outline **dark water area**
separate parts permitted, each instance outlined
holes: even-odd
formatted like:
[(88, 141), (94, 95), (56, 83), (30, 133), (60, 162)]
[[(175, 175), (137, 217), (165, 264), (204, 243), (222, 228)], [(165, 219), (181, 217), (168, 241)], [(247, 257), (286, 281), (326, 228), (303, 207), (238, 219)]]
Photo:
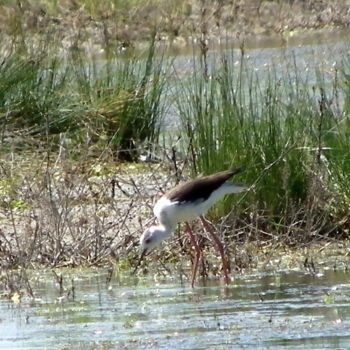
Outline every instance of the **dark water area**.
[(23, 299), (18, 303), (6, 300), (0, 301), (0, 349), (216, 349), (348, 349), (350, 345), (350, 272), (329, 270), (317, 275), (303, 272), (280, 272), (272, 274), (250, 274), (236, 277), (234, 282), (227, 287), (218, 280), (199, 282), (196, 288), (192, 289), (188, 280), (179, 277), (169, 278), (157, 281), (149, 277), (131, 278), (126, 275), (106, 284), (107, 275), (105, 271), (87, 272), (65, 280), (67, 290), (74, 279), (74, 298), (66, 293), (60, 294), (58, 285), (49, 271), (46, 276), (41, 273), (33, 287), (36, 296), (35, 300)]

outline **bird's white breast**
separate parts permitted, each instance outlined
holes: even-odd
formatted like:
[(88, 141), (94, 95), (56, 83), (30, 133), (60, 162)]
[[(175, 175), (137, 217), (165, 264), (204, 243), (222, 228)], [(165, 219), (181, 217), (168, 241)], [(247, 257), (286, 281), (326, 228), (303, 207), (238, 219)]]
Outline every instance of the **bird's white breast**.
[(211, 194), (207, 200), (198, 200), (194, 202), (173, 202), (165, 196), (161, 197), (157, 202), (154, 207), (154, 214), (162, 224), (167, 225), (175, 225), (180, 222), (189, 221), (196, 219), (199, 216), (206, 213), (210, 208), (212, 206), (227, 193), (240, 192), (230, 184), (226, 186), (223, 186), (216, 190)]
[(154, 207), (154, 214), (162, 224), (167, 225), (175, 225), (180, 222), (193, 220), (201, 214), (198, 207), (190, 203), (186, 203), (172, 202), (167, 197), (163, 197), (159, 199)]

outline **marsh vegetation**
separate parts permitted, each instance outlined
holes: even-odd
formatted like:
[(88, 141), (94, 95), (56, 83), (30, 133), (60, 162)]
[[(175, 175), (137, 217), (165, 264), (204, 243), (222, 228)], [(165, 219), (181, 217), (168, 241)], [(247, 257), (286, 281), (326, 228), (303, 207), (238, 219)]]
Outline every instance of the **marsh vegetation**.
[[(47, 13), (64, 9), (45, 7), (45, 13), (34, 17), (39, 20), (31, 29), (27, 10), (32, 9), (26, 1), (20, 9), (8, 8), (15, 16), (1, 37), (0, 92), (1, 153), (0, 174), (0, 262), (4, 274), (2, 280), (8, 292), (12, 294), (26, 277), (25, 270), (32, 267), (92, 266), (113, 266), (119, 269), (130, 268), (138, 252), (138, 238), (147, 223), (155, 197), (179, 181), (201, 173), (205, 174), (244, 164), (247, 169), (238, 180), (252, 187), (244, 196), (227, 199), (210, 212), (209, 217), (216, 225), (228, 249), (233, 269), (240, 271), (273, 259), (294, 248), (305, 249), (302, 258), (307, 264), (330, 244), (342, 246), (339, 255), (346, 260), (346, 247), (349, 236), (350, 176), (350, 62), (347, 56), (340, 57), (330, 72), (315, 68), (313, 82), (293, 65), (281, 76), (273, 65), (261, 75), (248, 67), (244, 39), (239, 51), (224, 47), (211, 58), (206, 41), (200, 41), (198, 56), (192, 58), (185, 74), (177, 69), (172, 59), (164, 55), (164, 45), (159, 44), (156, 30), (150, 33), (142, 50), (127, 50), (125, 44), (111, 45), (108, 27), (97, 48), (87, 46), (86, 34), (81, 26), (68, 41), (65, 31), (45, 31), (44, 19), (51, 18), (52, 29), (56, 23)], [(184, 236), (176, 235), (177, 239), (152, 256), (154, 261), (171, 262), (188, 261), (192, 253)], [(217, 275), (220, 269), (215, 259), (208, 253), (201, 272)], [(92, 17), (104, 18), (98, 8), (87, 2), (79, 11), (89, 10)], [(18, 267), (18, 279), (11, 279), (6, 271)], [(169, 113), (175, 120), (175, 128), (165, 128)], [(204, 237), (200, 242), (205, 250), (211, 251)], [(310, 245), (318, 246), (316, 250), (309, 249)]]

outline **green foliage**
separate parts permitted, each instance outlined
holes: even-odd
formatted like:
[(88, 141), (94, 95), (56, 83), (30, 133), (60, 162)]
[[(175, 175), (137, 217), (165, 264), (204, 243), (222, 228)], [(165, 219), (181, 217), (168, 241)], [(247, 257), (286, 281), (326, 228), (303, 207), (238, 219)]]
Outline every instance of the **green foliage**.
[[(340, 93), (340, 86), (336, 85), (337, 93), (329, 89), (319, 75), (317, 84), (312, 87), (298, 76), (296, 72), (289, 72), (289, 78), (281, 81), (273, 70), (263, 77), (256, 75), (248, 70), (243, 51), (240, 64), (235, 66), (233, 55), (221, 53), (220, 62), (207, 77), (202, 68), (195, 68), (195, 78), (189, 84), (183, 83), (180, 90), (185, 92), (178, 99), (183, 128), (187, 136), (186, 143), (192, 157), (192, 170), (194, 174), (201, 173), (207, 174), (233, 167), (245, 165), (247, 169), (238, 180), (253, 187), (239, 204), (238, 215), (243, 215), (249, 209), (268, 217), (274, 222), (278, 223), (282, 220), (287, 224), (307, 212), (310, 218), (317, 213), (322, 216), (332, 215), (336, 212), (348, 210), (350, 204), (347, 190), (340, 194), (345, 187), (349, 189), (349, 116), (332, 102)], [(216, 214), (221, 215), (230, 211), (235, 200), (233, 196), (218, 207)], [(338, 203), (339, 197), (343, 197), (342, 204)]]
[(27, 200), (21, 199), (19, 194), (20, 190), (20, 179), (16, 176), (4, 176), (0, 181), (0, 207), (11, 208), (12, 210), (23, 211), (29, 208), (31, 206)]
[(152, 41), (146, 60), (138, 60), (134, 58), (122, 60), (111, 57), (99, 66), (94, 62), (85, 62), (82, 58), (74, 59), (75, 75), (78, 83), (76, 87), (81, 99), (81, 105), (89, 106), (84, 116), (84, 124), (91, 140), (102, 141), (102, 144), (107, 145), (115, 152), (124, 157), (134, 157), (126, 152), (133, 151), (134, 142), (144, 142), (142, 141), (157, 142), (162, 112), (161, 96), (165, 85), (161, 72), (162, 63), (160, 58), (155, 59), (153, 43)]
[(10, 203), (10, 207), (15, 210), (22, 211), (23, 211), (29, 208), (29, 203), (26, 201), (19, 199), (15, 200), (12, 200)]
[(6, 202), (10, 200), (16, 193), (16, 191), (19, 185), (19, 180), (17, 177), (13, 176), (5, 176), (1, 178), (0, 183), (0, 196), (1, 202)]
[(333, 304), (335, 303), (335, 299), (334, 296), (328, 295), (326, 295), (322, 300), (324, 304), (328, 305)]
[(35, 60), (29, 57), (25, 57), (15, 54), (5, 58), (0, 69), (0, 106), (2, 125), (10, 131), (20, 131), (30, 135), (39, 135), (43, 136), (47, 133), (54, 134), (78, 127), (74, 123), (74, 116), (70, 103), (69, 94), (65, 91), (68, 71), (61, 67), (60, 63), (57, 58), (49, 59), (38, 56)]
[(86, 58), (81, 50), (74, 50), (69, 58), (62, 58), (56, 51), (56, 43), (44, 43), (37, 53), (29, 53), (28, 47), (21, 46), (14, 52), (10, 51), (0, 66), (0, 122), (4, 139), (9, 135), (14, 133), (45, 143), (50, 148), (60, 146), (61, 135), (78, 145), (82, 142), (103, 149), (108, 146), (117, 157), (123, 151), (129, 161), (138, 155), (135, 150), (136, 145), (145, 141), (155, 142), (158, 138), (160, 122), (162, 115), (161, 94), (164, 87), (164, 80), (161, 73), (163, 59), (154, 57), (154, 42), (152, 41), (146, 58), (126, 59), (112, 53), (105, 56), (103, 63), (99, 57)]

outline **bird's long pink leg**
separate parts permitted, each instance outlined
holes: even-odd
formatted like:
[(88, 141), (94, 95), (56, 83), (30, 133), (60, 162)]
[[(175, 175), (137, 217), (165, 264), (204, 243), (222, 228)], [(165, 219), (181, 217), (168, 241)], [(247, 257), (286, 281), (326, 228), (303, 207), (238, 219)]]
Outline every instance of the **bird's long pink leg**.
[(211, 224), (202, 216), (200, 216), (200, 218), (204, 227), (214, 242), (219, 253), (220, 254), (223, 266), (225, 283), (228, 284), (230, 283), (229, 272), (229, 266), (227, 260), (226, 261), (224, 247), (218, 236), (214, 233), (214, 230)]
[(191, 227), (188, 222), (185, 222), (186, 230), (190, 237), (190, 241), (195, 250), (195, 258), (192, 269), (192, 279), (191, 284), (192, 288), (194, 287), (194, 283), (195, 281), (198, 268), (201, 255), (201, 251), (196, 239), (194, 235)]

